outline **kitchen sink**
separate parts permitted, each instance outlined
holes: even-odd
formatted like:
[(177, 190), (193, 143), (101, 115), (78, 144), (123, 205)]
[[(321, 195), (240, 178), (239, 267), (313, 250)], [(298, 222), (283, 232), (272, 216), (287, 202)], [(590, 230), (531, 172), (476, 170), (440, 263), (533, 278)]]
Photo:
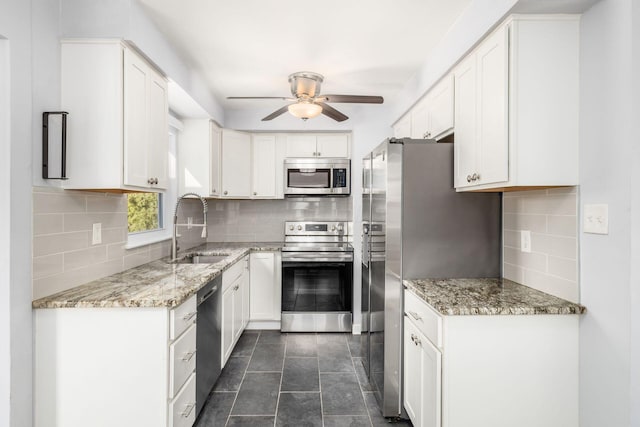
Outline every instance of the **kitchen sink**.
[(228, 254), (217, 254), (215, 255), (195, 255), (188, 257), (183, 258), (178, 260), (177, 263), (186, 264), (214, 264), (224, 260), (230, 255)]

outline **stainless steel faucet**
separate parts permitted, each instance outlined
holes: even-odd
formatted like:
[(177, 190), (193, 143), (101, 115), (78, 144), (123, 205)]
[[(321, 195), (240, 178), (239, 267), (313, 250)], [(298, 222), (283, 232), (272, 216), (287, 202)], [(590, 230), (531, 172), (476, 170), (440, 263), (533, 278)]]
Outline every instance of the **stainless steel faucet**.
[[(184, 194), (178, 198), (175, 207), (173, 221), (173, 231), (171, 251), (171, 261), (173, 262), (177, 260), (177, 254), (178, 250), (177, 241), (177, 232), (178, 226), (195, 227), (202, 227), (203, 229), (201, 237), (206, 239), (207, 235), (207, 216), (208, 206), (206, 200), (201, 196), (199, 194), (190, 192)], [(177, 219), (178, 209), (182, 200), (190, 196), (199, 198), (203, 206), (203, 224), (178, 224)]]

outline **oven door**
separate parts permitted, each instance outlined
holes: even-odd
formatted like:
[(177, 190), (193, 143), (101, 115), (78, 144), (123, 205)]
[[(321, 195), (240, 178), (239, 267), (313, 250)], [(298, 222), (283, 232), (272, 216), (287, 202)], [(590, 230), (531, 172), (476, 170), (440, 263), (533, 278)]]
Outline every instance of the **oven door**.
[(330, 256), (315, 252), (295, 254), (283, 254), (282, 269), (282, 316), (281, 328), (283, 332), (350, 332), (352, 323), (353, 265), (352, 254), (344, 259), (334, 259)]

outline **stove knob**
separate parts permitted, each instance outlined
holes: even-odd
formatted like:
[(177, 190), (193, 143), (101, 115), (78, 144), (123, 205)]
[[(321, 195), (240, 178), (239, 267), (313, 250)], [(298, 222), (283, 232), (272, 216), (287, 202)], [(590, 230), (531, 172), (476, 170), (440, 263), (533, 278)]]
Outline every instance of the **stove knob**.
[(343, 226), (344, 225), (340, 224), (338, 226), (338, 231), (341, 231), (339, 232), (343, 231)]
[(302, 230), (302, 226), (300, 225), (298, 225), (297, 228), (298, 231), (301, 231)]
[(292, 225), (290, 225), (289, 228), (289, 230), (294, 230), (294, 226)]
[(336, 226), (332, 226), (331, 229), (332, 232), (336, 231)]

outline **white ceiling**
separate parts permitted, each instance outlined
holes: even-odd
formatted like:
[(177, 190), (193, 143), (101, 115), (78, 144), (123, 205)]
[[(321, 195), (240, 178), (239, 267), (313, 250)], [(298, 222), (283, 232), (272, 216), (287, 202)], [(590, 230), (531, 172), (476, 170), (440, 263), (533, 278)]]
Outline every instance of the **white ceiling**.
[(322, 94), (380, 95), (390, 100), (417, 70), (471, 0), (324, 0), (313, 3), (297, 0), (139, 0), (151, 18), (177, 49), (184, 55), (184, 59), (204, 76), (214, 94), (225, 109), (235, 109), (282, 105), (282, 101), (248, 101), (226, 100), (226, 96), (291, 96), (287, 76), (297, 71), (313, 71), (324, 75)]

